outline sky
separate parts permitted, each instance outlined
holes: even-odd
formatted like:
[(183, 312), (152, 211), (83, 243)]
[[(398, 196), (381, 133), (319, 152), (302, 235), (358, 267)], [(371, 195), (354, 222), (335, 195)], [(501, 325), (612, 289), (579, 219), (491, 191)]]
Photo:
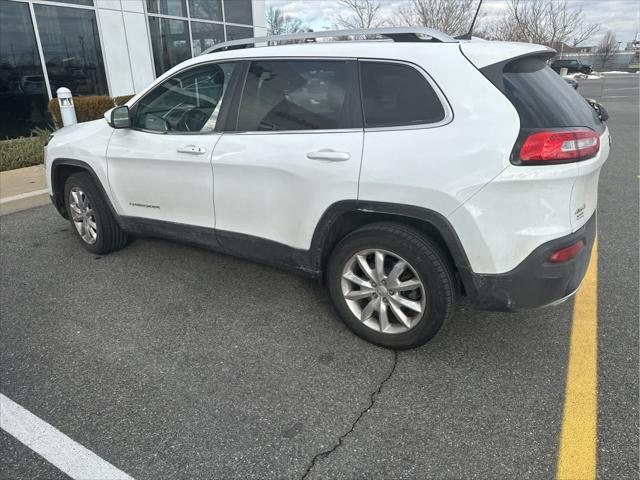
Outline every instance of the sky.
[[(623, 42), (622, 48), (629, 42), (633, 40), (636, 32), (640, 32), (640, 1), (636, 0), (569, 0), (569, 6), (583, 9), (587, 22), (601, 24), (601, 31), (584, 45), (595, 45), (607, 29), (614, 32), (618, 40)], [(339, 4), (338, 0), (266, 0), (267, 9), (270, 7), (279, 8), (285, 13), (299, 18), (312, 29), (317, 30), (334, 28), (333, 18), (341, 14), (346, 15), (350, 12)], [(505, 0), (484, 0), (480, 15), (490, 19), (500, 15), (506, 7)], [(384, 16), (393, 16), (393, 11), (408, 0), (379, 0), (381, 4), (381, 10)]]

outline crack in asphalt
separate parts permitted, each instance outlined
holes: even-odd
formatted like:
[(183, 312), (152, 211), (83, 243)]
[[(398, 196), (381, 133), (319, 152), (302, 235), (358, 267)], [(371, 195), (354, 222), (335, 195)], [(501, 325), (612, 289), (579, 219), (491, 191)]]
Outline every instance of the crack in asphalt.
[(383, 386), (390, 380), (394, 373), (398, 362), (398, 352), (393, 350), (393, 365), (386, 377), (381, 381), (376, 390), (371, 393), (368, 406), (362, 410), (356, 419), (351, 425), (350, 429), (345, 433), (339, 437), (337, 442), (330, 448), (316, 454), (312, 459), (301, 478), (301, 480), (305, 480), (312, 471), (319, 459), (323, 457), (325, 458), (329, 456), (343, 444), (344, 439), (350, 435), (354, 430), (356, 426), (363, 417), (374, 405), (376, 397), (380, 393)]

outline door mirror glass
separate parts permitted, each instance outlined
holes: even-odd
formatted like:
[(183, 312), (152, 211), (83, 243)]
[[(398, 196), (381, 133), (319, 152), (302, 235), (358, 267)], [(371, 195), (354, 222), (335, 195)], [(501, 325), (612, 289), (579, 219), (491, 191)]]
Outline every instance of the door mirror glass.
[(111, 124), (115, 129), (128, 128), (131, 126), (131, 123), (128, 106), (125, 105), (114, 108), (111, 112)]

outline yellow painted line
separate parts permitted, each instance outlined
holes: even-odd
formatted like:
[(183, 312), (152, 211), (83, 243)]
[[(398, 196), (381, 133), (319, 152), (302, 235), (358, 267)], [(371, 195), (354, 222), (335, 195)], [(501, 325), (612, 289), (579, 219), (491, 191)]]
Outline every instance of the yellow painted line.
[(598, 252), (596, 239), (594, 244), (591, 259), (584, 279), (576, 295), (573, 314), (562, 426), (557, 471), (557, 480), (588, 480), (596, 478), (597, 407), (597, 268)]

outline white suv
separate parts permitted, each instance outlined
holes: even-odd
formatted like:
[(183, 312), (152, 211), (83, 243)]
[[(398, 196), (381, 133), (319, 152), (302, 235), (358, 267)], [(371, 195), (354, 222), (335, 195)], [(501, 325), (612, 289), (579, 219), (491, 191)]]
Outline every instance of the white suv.
[(154, 236), (185, 242), (295, 270), (325, 282), (338, 313), (355, 333), (374, 343), (393, 348), (411, 348), (431, 339), (453, 312), (456, 298), (463, 297), (481, 308), (506, 310), (555, 304), (574, 293), (583, 278), (594, 241), (599, 172), (609, 153), (609, 135), (601, 109), (588, 103), (545, 64), (554, 52), (540, 45), (456, 40), (434, 30), (401, 28), (365, 31), (367, 40), (347, 42), (301, 41), (304, 37), (342, 36), (346, 32), (322, 32), (281, 38), (287, 45), (260, 46), (275, 39), (248, 39), (224, 43), (171, 69), (125, 105), (109, 112), (100, 120), (64, 128), (54, 133), (45, 150), (48, 187), (55, 207), (72, 225), (83, 245), (93, 253), (107, 253), (126, 246), (128, 236)]

